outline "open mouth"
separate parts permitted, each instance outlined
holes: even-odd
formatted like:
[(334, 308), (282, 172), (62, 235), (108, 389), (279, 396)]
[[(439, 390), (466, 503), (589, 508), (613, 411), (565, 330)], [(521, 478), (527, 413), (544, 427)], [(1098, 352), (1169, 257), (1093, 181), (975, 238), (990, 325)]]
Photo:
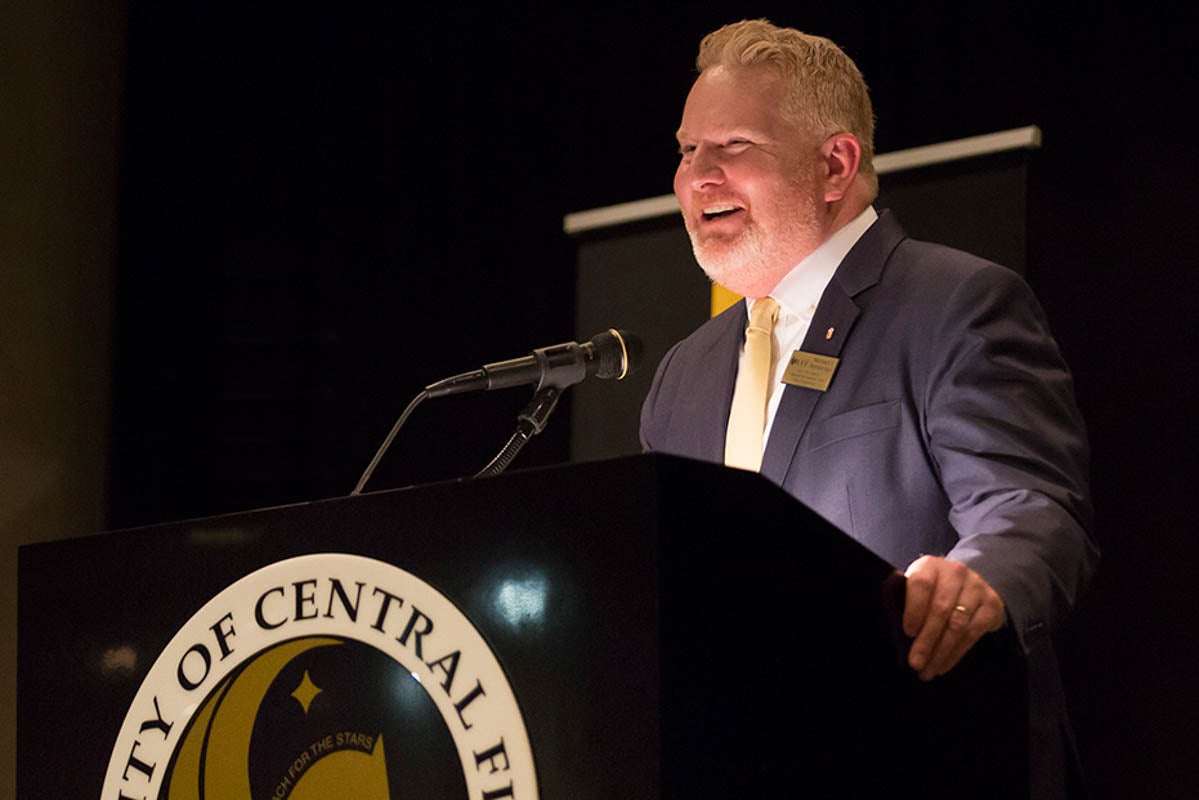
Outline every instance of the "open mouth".
[(743, 210), (742, 206), (726, 203), (724, 204), (718, 204), (706, 207), (701, 210), (701, 216), (704, 221), (711, 221), (727, 217), (735, 214)]

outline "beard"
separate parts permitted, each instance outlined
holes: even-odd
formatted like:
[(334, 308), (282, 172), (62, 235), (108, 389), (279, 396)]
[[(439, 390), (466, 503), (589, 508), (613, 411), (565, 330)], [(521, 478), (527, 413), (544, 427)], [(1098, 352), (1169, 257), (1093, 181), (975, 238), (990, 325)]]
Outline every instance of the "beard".
[(755, 227), (744, 231), (734, 239), (718, 238), (701, 241), (696, 232), (688, 225), (688, 232), (696, 260), (711, 281), (740, 294), (746, 294), (749, 288), (762, 282), (767, 251), (762, 232)]
[(732, 291), (747, 297), (761, 297), (769, 293), (819, 242), (815, 222), (809, 218), (806, 225), (799, 214), (788, 215), (788, 221), (782, 230), (766, 230), (754, 221), (735, 236), (713, 236), (702, 239), (688, 222), (687, 228), (696, 260), (710, 280)]
[(747, 204), (745, 224), (734, 232), (705, 232), (693, 214), (698, 208), (689, 209), (693, 213), (684, 215), (684, 221), (696, 260), (711, 281), (746, 297), (764, 297), (798, 264), (819, 246), (825, 237), (822, 227), (823, 202), (816, 179), (799, 169), (793, 169), (783, 185), (769, 186), (758, 192), (757, 202)]

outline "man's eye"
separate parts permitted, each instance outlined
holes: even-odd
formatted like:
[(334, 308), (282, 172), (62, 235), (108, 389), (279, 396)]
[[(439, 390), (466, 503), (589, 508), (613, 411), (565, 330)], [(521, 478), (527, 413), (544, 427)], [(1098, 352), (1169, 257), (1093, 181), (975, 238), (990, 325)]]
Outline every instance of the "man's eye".
[(725, 150), (741, 150), (747, 148), (752, 143), (748, 140), (740, 139), (735, 139), (727, 142), (725, 145)]
[(690, 155), (695, 151), (695, 147), (691, 145), (680, 145), (678, 149), (679, 154), (685, 157)]

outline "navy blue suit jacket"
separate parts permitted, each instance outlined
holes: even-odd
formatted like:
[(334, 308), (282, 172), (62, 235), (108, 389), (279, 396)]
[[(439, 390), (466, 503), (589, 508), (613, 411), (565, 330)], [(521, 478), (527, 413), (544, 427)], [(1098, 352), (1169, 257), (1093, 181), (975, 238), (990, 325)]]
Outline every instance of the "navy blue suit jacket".
[[(909, 238), (891, 214), (885, 211), (845, 257), (820, 301), (802, 350), (841, 359), (827, 391), (786, 386), (764, 453), (762, 474), (901, 570), (922, 554), (943, 555), (971, 566), (999, 593), (1029, 661), (1033, 728), (1057, 727), (1066, 718), (1049, 635), (1069, 613), (1093, 570), (1098, 555), (1089, 534), (1088, 443), (1069, 374), (1031, 290), (1015, 272), (962, 252)], [(722, 463), (725, 432), (746, 320), (745, 303), (738, 303), (673, 347), (660, 364), (642, 411), (641, 436), (645, 449)]]

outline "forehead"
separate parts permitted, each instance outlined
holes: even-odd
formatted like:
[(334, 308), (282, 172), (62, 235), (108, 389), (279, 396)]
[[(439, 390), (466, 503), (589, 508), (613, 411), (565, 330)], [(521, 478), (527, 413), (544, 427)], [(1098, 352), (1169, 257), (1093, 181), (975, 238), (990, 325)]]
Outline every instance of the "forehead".
[(742, 67), (734, 68), (718, 65), (705, 70), (694, 83), (685, 103), (678, 136), (700, 138), (738, 130), (748, 130), (770, 135), (782, 135), (795, 129), (782, 118), (781, 109), (785, 94), (785, 84), (780, 75), (769, 67)]

